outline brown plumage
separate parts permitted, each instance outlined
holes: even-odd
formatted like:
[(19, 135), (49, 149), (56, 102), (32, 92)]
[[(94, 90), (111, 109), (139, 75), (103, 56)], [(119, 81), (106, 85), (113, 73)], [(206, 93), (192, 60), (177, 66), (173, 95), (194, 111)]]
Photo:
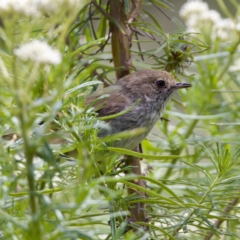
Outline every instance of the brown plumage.
[[(123, 115), (111, 119), (107, 121), (109, 128), (100, 129), (99, 133), (99, 137), (102, 137), (113, 134), (131, 130), (138, 128), (144, 128), (146, 131), (138, 135), (131, 136), (126, 139), (120, 139), (114, 142), (114, 146), (123, 148), (132, 149), (138, 145), (148, 134), (158, 119), (162, 117), (163, 111), (167, 103), (175, 91), (181, 88), (187, 88), (191, 86), (191, 84), (185, 83), (177, 83), (171, 74), (165, 71), (153, 70), (143, 70), (128, 75), (120, 79), (113, 85), (101, 91), (98, 91), (89, 97), (86, 102), (86, 106), (94, 106), (95, 110), (98, 114), (99, 117), (102, 117), (116, 114), (128, 109), (134, 105), (133, 109), (132, 109)], [(61, 139), (51, 140), (51, 143), (66, 143), (65, 137)], [(109, 97), (98, 100), (102, 95), (107, 93)], [(137, 100), (141, 101), (136, 106)], [(7, 136), (3, 136), (3, 139), (7, 139)]]
[(104, 129), (100, 130), (99, 135), (101, 137), (124, 131), (132, 130), (136, 128), (144, 127), (146, 131), (138, 136), (130, 137), (129, 139), (119, 140), (113, 144), (117, 147), (132, 149), (138, 145), (148, 134), (158, 119), (161, 118), (164, 108), (174, 92), (178, 89), (190, 87), (192, 84), (184, 83), (177, 83), (171, 74), (165, 71), (153, 70), (142, 70), (128, 75), (118, 80), (115, 84), (105, 91), (109, 92), (109, 97), (96, 102), (96, 99), (104, 92), (96, 93), (87, 100), (87, 105), (94, 102), (93, 106), (95, 107), (99, 117), (113, 115), (129, 108), (135, 104), (137, 100), (141, 101), (130, 111), (123, 115), (108, 121), (110, 129)]

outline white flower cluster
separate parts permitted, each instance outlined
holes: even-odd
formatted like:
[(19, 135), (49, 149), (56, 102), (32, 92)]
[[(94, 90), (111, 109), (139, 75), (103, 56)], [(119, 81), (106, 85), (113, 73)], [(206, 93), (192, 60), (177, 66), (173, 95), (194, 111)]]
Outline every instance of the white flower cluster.
[(191, 0), (193, 1), (189, 1), (182, 6), (179, 13), (182, 18), (187, 19), (188, 19), (194, 15), (194, 14), (197, 15), (201, 14), (209, 10), (208, 4), (204, 2), (200, 1), (195, 1)]
[(38, 16), (39, 14), (39, 12), (36, 7), (36, 4), (32, 5), (33, 0), (1, 0), (0, 3), (0, 12), (9, 12), (13, 11), (18, 12), (27, 16)]
[(55, 13), (60, 8), (58, 7), (64, 6), (65, 9), (69, 7), (76, 7), (80, 9), (83, 5), (85, 5), (86, 0), (0, 0), (0, 13), (3, 12), (17, 12), (25, 15), (34, 17), (39, 16), (46, 13), (49, 14)]
[(180, 15), (185, 21), (187, 27), (187, 31), (190, 32), (199, 32), (204, 29), (210, 30), (212, 36), (217, 37), (222, 41), (227, 41), (230, 37), (231, 33), (238, 31), (238, 28), (240, 28), (240, 23), (236, 24), (232, 19), (223, 19), (217, 11), (209, 9), (209, 7), (207, 3), (202, 1), (203, 0), (188, 0), (182, 7), (180, 10)]
[(60, 63), (61, 63), (62, 59), (61, 55), (59, 51), (50, 47), (46, 42), (43, 42), (38, 40), (34, 40), (30, 42), (25, 44), (14, 50), (14, 54), (21, 59), (26, 60), (30, 60), (36, 63), (43, 64), (51, 64), (56, 65)]

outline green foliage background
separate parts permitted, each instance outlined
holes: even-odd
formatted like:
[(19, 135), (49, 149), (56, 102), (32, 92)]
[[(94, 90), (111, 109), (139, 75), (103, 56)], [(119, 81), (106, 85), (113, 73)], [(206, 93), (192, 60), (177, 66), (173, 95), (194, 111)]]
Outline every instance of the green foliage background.
[[(110, 42), (106, 42), (109, 29), (107, 18), (85, 0), (79, 8), (69, 5), (62, 5), (56, 13), (42, 15), (36, 18), (12, 11), (2, 13), (2, 24), (0, 30), (0, 119), (1, 123), (0, 160), (1, 181), (0, 194), (0, 238), (5, 239), (207, 239), (209, 232), (213, 232), (217, 240), (221, 234), (224, 239), (236, 239), (240, 238), (239, 225), (239, 208), (237, 204), (239, 197), (239, 151), (239, 104), (240, 100), (239, 89), (240, 70), (228, 71), (239, 56), (240, 32), (235, 32), (229, 40), (224, 42), (217, 38), (211, 38), (211, 27), (202, 29), (200, 33), (192, 37), (184, 31), (183, 24), (179, 24), (179, 31), (169, 34), (165, 32), (155, 16), (145, 9), (145, 4), (165, 10), (170, 7), (163, 0), (143, 1), (142, 12), (143, 19), (131, 24), (142, 35), (139, 39), (133, 34), (133, 64), (136, 69), (147, 69), (152, 68), (172, 70), (176, 78), (192, 83), (191, 89), (181, 91), (168, 106), (164, 116), (171, 121), (159, 121), (147, 140), (143, 140), (143, 154), (125, 150), (112, 148), (108, 149), (106, 143), (120, 137), (114, 136), (103, 139), (97, 139), (96, 124), (104, 124), (98, 119), (91, 106), (85, 107), (84, 103), (87, 95), (103, 85), (111, 84), (114, 79), (114, 68), (111, 59)], [(44, 40), (62, 53), (62, 63), (55, 66), (47, 66), (28, 61), (23, 61), (14, 55), (14, 50), (31, 39)], [(123, 165), (122, 154), (141, 156), (145, 175), (137, 177), (126, 173), (129, 169)], [(128, 216), (128, 205), (138, 202), (146, 203), (149, 221), (132, 224)], [(218, 2), (224, 13), (234, 20), (239, 16), (240, 8), (236, 1), (230, 1), (236, 9), (236, 17), (228, 13), (222, 1)], [(126, 190), (129, 186), (145, 192), (147, 197), (143, 198), (127, 195)], [(146, 180), (147, 189), (142, 189), (127, 180), (138, 178)], [(61, 156), (74, 148), (78, 154), (66, 158)], [(137, 233), (125, 230), (129, 227), (138, 229)], [(149, 231), (143, 231), (139, 226), (148, 225)], [(219, 228), (215, 225), (218, 220), (223, 222)], [(122, 133), (121, 136), (126, 137), (132, 133)], [(233, 204), (229, 212), (225, 209)], [(108, 7), (102, 3), (102, 8)]]

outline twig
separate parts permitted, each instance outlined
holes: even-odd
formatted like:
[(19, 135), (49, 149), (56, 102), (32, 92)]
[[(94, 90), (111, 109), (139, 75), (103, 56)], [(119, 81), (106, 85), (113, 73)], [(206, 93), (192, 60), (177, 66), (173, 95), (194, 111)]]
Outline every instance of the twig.
[(138, 48), (140, 52), (141, 54), (140, 55), (143, 62), (144, 60), (144, 58), (142, 53), (141, 52), (142, 52), (140, 43), (139, 42), (138, 34), (135, 32), (135, 36), (138, 42), (137, 43)]
[(104, 43), (105, 44), (102, 44), (100, 48), (93, 53), (89, 54), (84, 52), (90, 48), (90, 47), (86, 49), (84, 49), (86, 50), (81, 53), (88, 56), (90, 56), (95, 55), (104, 49), (108, 42), (110, 38), (110, 29), (108, 35), (108, 36)]
[(134, 27), (130, 25), (131, 30), (136, 33), (142, 36), (146, 37), (146, 36), (152, 40), (153, 40), (161, 46), (162, 44), (158, 41), (154, 35), (147, 32), (144, 32), (144, 33)]
[(94, 38), (96, 41), (97, 37), (93, 24), (92, 20), (92, 16), (95, 14), (91, 12), (91, 9), (92, 3), (90, 3), (89, 10), (89, 16), (91, 27), (93, 31)]
[[(235, 198), (233, 199), (232, 199), (231, 203), (227, 206), (226, 207), (224, 210), (224, 216), (226, 216), (233, 208), (239, 201), (239, 198)], [(224, 219), (218, 219), (214, 224), (215, 228), (219, 229), (221, 224), (224, 222)], [(212, 231), (203, 239), (206, 240), (210, 240), (214, 234), (214, 231)]]
[(128, 24), (129, 23), (130, 23), (134, 22), (137, 18), (140, 12), (141, 4), (141, 0), (134, 0), (136, 1), (132, 1), (132, 6), (130, 11), (127, 17)]
[(96, 0), (92, 0), (92, 4), (100, 11), (98, 12), (101, 12), (106, 18), (107, 19), (110, 21), (112, 21), (112, 17), (106, 12), (103, 10), (105, 9), (103, 9), (97, 4)]
[(154, 6), (167, 18), (171, 21), (173, 20), (162, 10), (162, 9), (153, 2), (151, 1)]

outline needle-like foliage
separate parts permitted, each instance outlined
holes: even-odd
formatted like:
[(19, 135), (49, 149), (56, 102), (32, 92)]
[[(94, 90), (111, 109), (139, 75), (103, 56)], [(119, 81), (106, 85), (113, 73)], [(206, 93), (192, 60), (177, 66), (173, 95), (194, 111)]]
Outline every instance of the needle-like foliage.
[[(167, 32), (157, 17), (161, 13), (169, 23), (168, 11), (176, 8), (167, 1), (154, 0), (148, 1), (94, 1), (17, 1), (7, 0), (0, 3), (0, 137), (0, 221), (0, 238), (5, 239), (135, 239), (210, 239), (214, 236), (237, 240), (240, 236), (239, 225), (240, 170), (239, 107), (240, 98), (239, 91), (240, 83), (239, 51), (240, 41), (239, 4), (234, 0), (228, 2), (237, 9), (232, 15), (223, 1), (216, 1), (223, 13), (220, 20), (231, 19), (232, 27), (220, 26), (196, 9), (194, 13), (198, 20), (196, 25), (186, 4), (180, 12), (183, 19), (181, 25), (177, 12), (171, 19), (179, 30), (172, 33)], [(194, 86), (188, 91), (184, 90), (171, 101), (163, 119), (159, 120), (153, 131), (142, 144), (143, 153), (112, 147), (111, 143), (116, 139), (140, 133), (142, 129), (121, 133), (101, 139), (97, 137), (99, 127), (108, 128), (107, 124), (96, 115), (93, 105), (84, 104), (88, 95), (113, 83), (119, 77), (131, 71), (150, 68), (171, 71), (178, 79), (185, 79)], [(141, 159), (143, 175), (132, 175), (132, 166), (124, 164), (126, 155)], [(148, 217), (143, 221), (132, 221), (132, 207), (144, 206), (143, 212)], [(113, 17), (117, 12), (116, 5), (120, 7), (123, 15), (118, 20)]]

